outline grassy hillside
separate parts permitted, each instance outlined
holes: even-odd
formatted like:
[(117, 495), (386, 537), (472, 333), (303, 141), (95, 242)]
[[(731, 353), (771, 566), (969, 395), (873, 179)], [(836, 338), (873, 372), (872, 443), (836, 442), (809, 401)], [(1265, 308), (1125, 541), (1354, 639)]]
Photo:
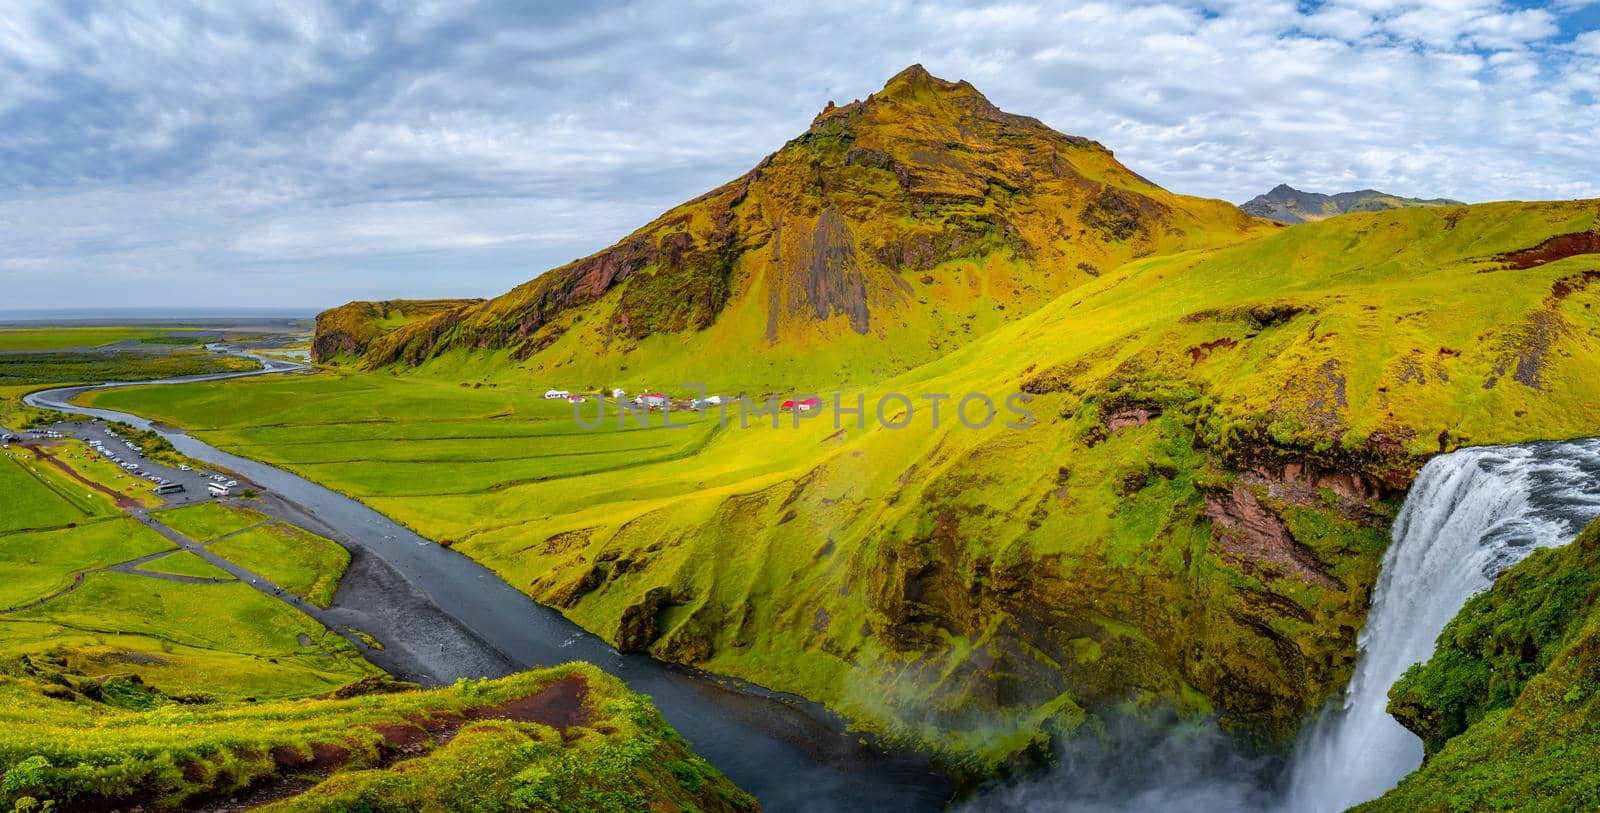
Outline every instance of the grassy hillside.
[(755, 803), (689, 750), (647, 701), (594, 667), (573, 665), (427, 692), (405, 691), (376, 682), (337, 698), (254, 704), (196, 705), (176, 701), (136, 679), (117, 676), (93, 682), (31, 658), (4, 663), (0, 681), (0, 804), (19, 809), (106, 809), (131, 805), (158, 810), (238, 797), (273, 811), (409, 810), (620, 811), (651, 809), (723, 811), (756, 810)]
[(1473, 598), (1442, 632), (1434, 657), (1410, 670), (1391, 690), (1390, 713), (1423, 738), (1429, 756), (1424, 766), (1383, 797), (1359, 808), (1364, 811), (1438, 811), (1497, 809), (1535, 811), (1594, 809), (1600, 805), (1600, 598), (1600, 523), (1594, 524), (1565, 548), (1538, 551), (1500, 577), (1492, 589)]
[[(1594, 434), (1600, 391), (1600, 292), (1589, 238), (1597, 229), (1594, 201), (1407, 210), (1357, 215), (1286, 229), (1238, 246), (1147, 258), (1117, 268), (929, 363), (843, 395), (846, 407), (864, 397), (868, 416), (889, 392), (885, 417), (906, 428), (834, 423), (835, 403), (799, 426), (718, 427), (713, 415), (680, 429), (579, 431), (567, 406), (538, 399), (546, 380), (505, 364), (431, 364), (402, 376), (388, 371), (96, 393), (94, 402), (198, 428), (208, 441), (284, 465), (351, 494), (486, 563), (537, 598), (618, 644), (815, 697), (868, 724), (980, 762), (998, 759), (1113, 703), (1154, 702), (1219, 713), (1242, 733), (1283, 743), (1307, 713), (1346, 681), (1394, 506), (1425, 456), (1455, 446)], [(1032, 396), (1033, 427), (968, 430), (949, 411), (965, 393), (986, 393), (998, 405), (1020, 390)], [(792, 368), (773, 379), (801, 392), (831, 389)], [(925, 393), (953, 394), (937, 429)]]
[[(1103, 146), (996, 109), (971, 84), (941, 81), (914, 65), (865, 100), (826, 108), (806, 131), (740, 178), (675, 208), (603, 252), (550, 271), (494, 300), (421, 319), (371, 341), (362, 361), (369, 367), (398, 362), (438, 371), (468, 369), (561, 386), (665, 386), (687, 381), (754, 390), (794, 381), (864, 384), (927, 362), (1136, 257), (1240, 241), (1269, 227), (1224, 202), (1172, 195), (1125, 168)], [(319, 347), (335, 339), (319, 322)], [(325, 315), (334, 323), (360, 302)]]

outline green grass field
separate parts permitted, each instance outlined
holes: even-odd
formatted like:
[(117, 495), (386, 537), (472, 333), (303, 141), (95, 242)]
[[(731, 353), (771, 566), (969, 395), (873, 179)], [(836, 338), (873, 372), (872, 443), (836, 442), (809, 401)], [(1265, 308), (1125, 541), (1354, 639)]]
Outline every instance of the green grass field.
[[(47, 656), (69, 662), (85, 674), (137, 674), (161, 690), (229, 699), (306, 696), (326, 692), (377, 672), (346, 641), (293, 608), (239, 584), (189, 584), (101, 569), (175, 547), (169, 540), (119, 512), (107, 495), (89, 488), (47, 463), (18, 457), (0, 458), (0, 529), (0, 612), (0, 649), (0, 659)], [(266, 519), (254, 512), (207, 503), (159, 515), (200, 539), (210, 539)], [(81, 444), (63, 443), (51, 451), (90, 479), (120, 489), (127, 480), (111, 465), (89, 461)], [(147, 563), (147, 571), (225, 579), (226, 573), (185, 552)], [(312, 583), (321, 595), (332, 590), (337, 574)], [(296, 566), (326, 572), (328, 553), (314, 563)], [(53, 595), (43, 606), (27, 606)], [(302, 634), (313, 646), (301, 646)]]
[(154, 515), (160, 522), (196, 542), (207, 542), (243, 529), (269, 521), (269, 517), (247, 508), (230, 506), (215, 502), (205, 502), (173, 509), (161, 511)]
[[(188, 338), (185, 334), (196, 333), (194, 328), (180, 328), (97, 326), (93, 327), (56, 327), (0, 328), (0, 351), (40, 351), (99, 347), (129, 341), (160, 340), (164, 342)], [(203, 338), (196, 335), (193, 340), (198, 343)]]
[(78, 481), (60, 469), (22, 449), (15, 447), (0, 455), (0, 488), (6, 496), (5, 504), (0, 506), (0, 533), (12, 530), (56, 527), (70, 523), (111, 516), (117, 513), (114, 501), (107, 495)]
[(179, 551), (141, 565), (138, 569), (151, 572), (210, 579), (229, 580), (234, 579), (231, 575), (206, 561), (197, 555), (187, 551)]
[(276, 523), (233, 535), (207, 546), (211, 552), (251, 571), (279, 586), (304, 598), (314, 606), (330, 607), (340, 579), (350, 562), (350, 553), (334, 542), (290, 525)]
[(105, 519), (75, 528), (15, 533), (0, 536), (0, 608), (16, 607), (45, 597), (71, 586), (77, 574), (175, 547), (171, 542), (131, 519)]
[[(233, 652), (258, 659), (277, 658), (280, 662), (304, 659), (306, 665), (329, 675), (326, 687), (330, 689), (373, 672), (344, 640), (281, 602), (264, 595), (243, 584), (187, 584), (115, 572), (102, 572), (89, 575), (80, 589), (42, 606), (15, 614), (19, 620), (43, 621), (88, 632), (134, 634), (196, 648)], [(299, 642), (302, 633), (315, 642), (308, 648)], [(278, 690), (273, 696), (288, 696)]]
[[(473, 389), (428, 382), (420, 384), (380, 375), (327, 372), (319, 376), (241, 381), (238, 391), (217, 384), (186, 388), (181, 406), (170, 409), (170, 394), (157, 387), (113, 399), (129, 411), (203, 419), (190, 430), (203, 439), (217, 442), (362, 497), (409, 498), (480, 494), (525, 483), (671, 463), (699, 452), (716, 433), (715, 421), (706, 416), (674, 413), (673, 420), (686, 427), (669, 431), (639, 429), (636, 422), (619, 431), (614, 416), (599, 431), (585, 431), (575, 423), (570, 405), (546, 400), (531, 391), (496, 388)], [(594, 420), (594, 403), (585, 405), (585, 420)], [(660, 427), (661, 417), (655, 413), (651, 426)]]

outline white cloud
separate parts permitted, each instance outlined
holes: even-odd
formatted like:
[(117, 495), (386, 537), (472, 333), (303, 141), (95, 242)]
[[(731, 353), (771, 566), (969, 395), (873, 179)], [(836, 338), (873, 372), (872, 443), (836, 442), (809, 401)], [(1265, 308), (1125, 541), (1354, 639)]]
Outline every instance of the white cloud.
[[(963, 3), (952, 0), (872, 6), (831, 0), (811, 4), (635, 3), (598, 10), (575, 5), (396, 3), (381, 7), (243, 2), (221, 5), (117, 4), (79, 13), (46, 1), (12, 4), (0, 28), (0, 274), (16, 279), (11, 304), (58, 305), (63, 292), (113, 303), (216, 299), (216, 290), (177, 283), (230, 278), (229, 294), (315, 306), (353, 297), (492, 293), (615, 240), (666, 208), (739, 174), (802, 130), (825, 101), (861, 98), (912, 61), (948, 79), (968, 78), (1002, 107), (1107, 143), (1132, 168), (1176, 191), (1241, 200), (1282, 181), (1326, 191), (1370, 185), (1404, 194), (1486, 199), (1600, 196), (1600, 32), (1573, 30), (1577, 2), (1529, 9), (1494, 0), (1337, 0), (1305, 7), (1290, 0)], [(155, 276), (128, 283), (132, 268)]]

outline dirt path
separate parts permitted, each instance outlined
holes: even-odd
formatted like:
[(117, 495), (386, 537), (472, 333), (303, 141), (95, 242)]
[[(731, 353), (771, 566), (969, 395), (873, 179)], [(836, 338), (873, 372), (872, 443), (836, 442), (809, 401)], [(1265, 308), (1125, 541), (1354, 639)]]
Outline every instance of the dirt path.
[(23, 446), (33, 454), (36, 460), (49, 463), (77, 481), (93, 489), (101, 492), (113, 498), (118, 508), (125, 511), (141, 507), (141, 503), (110, 487), (89, 479), (85, 477), (63, 461), (38, 446)]
[(125, 574), (191, 584), (207, 584), (230, 583), (236, 580), (231, 577), (225, 578), (193, 576), (141, 569), (143, 565), (183, 552), (179, 551), (167, 551), (108, 566), (102, 569), (104, 571), (117, 572)]

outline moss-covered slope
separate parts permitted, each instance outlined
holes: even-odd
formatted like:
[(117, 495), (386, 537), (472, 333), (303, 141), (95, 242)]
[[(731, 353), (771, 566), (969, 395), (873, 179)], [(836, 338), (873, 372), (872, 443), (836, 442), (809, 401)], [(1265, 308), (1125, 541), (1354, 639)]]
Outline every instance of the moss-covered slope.
[(689, 750), (647, 701), (598, 669), (578, 664), (426, 692), (372, 678), (325, 699), (269, 703), (201, 703), (168, 697), (135, 678), (68, 675), (26, 659), (9, 664), (0, 679), (0, 805), (19, 810), (178, 809), (231, 798), (272, 811), (613, 811), (662, 810), (751, 811), (757, 804)]
[(1429, 756), (1424, 766), (1383, 797), (1360, 808), (1365, 811), (1433, 811), (1478, 810), (1568, 811), (1600, 809), (1600, 525), (1597, 521), (1567, 547), (1539, 551), (1501, 576), (1490, 590), (1471, 599), (1440, 635), (1437, 651), (1427, 663), (1415, 666), (1391, 690), (1390, 712), (1423, 739)]

